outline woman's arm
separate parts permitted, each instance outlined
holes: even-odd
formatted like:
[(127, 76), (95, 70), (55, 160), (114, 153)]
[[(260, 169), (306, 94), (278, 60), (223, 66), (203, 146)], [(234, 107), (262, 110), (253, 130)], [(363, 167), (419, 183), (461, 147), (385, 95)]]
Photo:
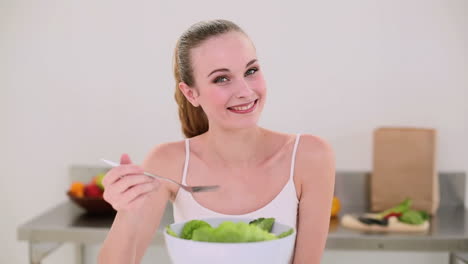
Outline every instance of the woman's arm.
[(333, 151), (327, 143), (316, 137), (309, 135), (302, 135), (296, 159), (295, 178), (299, 180), (301, 186), (298, 219), (296, 245), (294, 259), (294, 264), (319, 264), (322, 257), (328, 235), (331, 209), (334, 192), (335, 174), (335, 164)]
[[(152, 240), (159, 225), (167, 204), (172, 192), (173, 186), (169, 186), (166, 182), (160, 180), (160, 186), (157, 190), (150, 192), (140, 207), (136, 209), (127, 211), (126, 210), (118, 211), (111, 228), (103, 245), (99, 252), (98, 263), (103, 264), (111, 263), (114, 264), (122, 263), (129, 264), (139, 264)], [(151, 172), (169, 177), (173, 176), (177, 177), (174, 173), (177, 163), (173, 161), (180, 158), (174, 156), (173, 146), (163, 145), (155, 148), (147, 157), (141, 166), (143, 170)]]

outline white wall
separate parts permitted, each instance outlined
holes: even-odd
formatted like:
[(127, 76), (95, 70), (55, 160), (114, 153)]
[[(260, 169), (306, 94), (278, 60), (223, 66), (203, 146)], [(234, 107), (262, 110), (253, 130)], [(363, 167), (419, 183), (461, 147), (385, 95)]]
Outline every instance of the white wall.
[[(269, 89), (269, 97), (261, 122), (266, 127), (287, 132), (313, 133), (327, 139), (337, 152), (337, 170), (371, 170), (372, 129), (382, 125), (395, 125), (433, 127), (439, 130), (439, 169), (448, 171), (468, 169), (468, 5), (465, 0), (397, 1), (232, 1), (228, 3), (217, 1), (48, 1), (4, 0), (0, 2), (0, 179), (1, 214), (0, 263), (27, 263), (27, 244), (16, 240), (16, 226), (65, 200), (65, 191), (68, 187), (67, 168), (70, 164), (98, 164), (98, 158), (118, 159), (120, 153), (127, 152), (139, 163), (152, 145), (181, 138), (173, 94), (174, 85), (171, 73), (172, 53), (177, 37), (191, 24), (202, 19), (225, 18), (234, 20), (248, 32), (256, 44)], [(352, 263), (350, 256), (361, 263), (374, 263), (381, 255), (371, 252), (327, 252), (324, 263)], [(64, 263), (64, 259), (71, 259), (71, 246), (52, 255), (44, 264)], [(439, 261), (427, 254), (412, 255), (412, 263), (438, 263), (446, 256), (439, 255)], [(410, 255), (393, 254), (406, 260)]]

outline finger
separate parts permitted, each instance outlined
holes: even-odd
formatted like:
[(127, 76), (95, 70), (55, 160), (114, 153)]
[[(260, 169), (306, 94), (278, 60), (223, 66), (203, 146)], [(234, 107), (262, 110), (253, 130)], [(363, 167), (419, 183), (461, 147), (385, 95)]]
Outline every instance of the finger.
[(143, 193), (134, 198), (133, 200), (129, 202), (128, 207), (128, 209), (132, 210), (132, 209), (136, 208), (140, 208), (150, 196), (151, 191), (148, 192), (144, 193)]
[(156, 179), (149, 177), (145, 175), (130, 175), (132, 176), (122, 178), (122, 179), (116, 182), (113, 186), (113, 190), (117, 193), (122, 193), (131, 188), (137, 185), (147, 183), (153, 182)]
[(132, 162), (128, 154), (125, 153), (121, 155), (120, 162), (121, 165), (126, 164), (132, 164)]
[[(118, 211), (121, 210), (131, 210), (131, 209), (139, 207), (152, 191), (159, 189), (160, 185), (159, 181), (153, 181), (152, 183), (148, 183), (153, 185), (153, 188), (149, 187), (149, 190), (146, 191), (144, 190), (134, 198), (130, 198), (133, 196), (128, 195), (129, 193), (124, 194), (126, 195), (120, 194), (113, 194), (115, 193), (105, 195), (108, 190), (107, 189), (104, 193), (104, 197), (107, 201), (111, 200), (114, 202), (110, 202), (114, 209)], [(113, 199), (116, 198), (118, 199)]]
[(111, 169), (106, 175), (103, 180), (103, 184), (105, 187), (110, 185), (118, 181), (122, 176), (138, 174), (142, 174), (144, 172), (142, 168), (141, 169), (138, 165), (132, 164), (128, 164), (130, 165), (121, 165), (117, 167)]
[(150, 183), (146, 183), (137, 185), (129, 189), (123, 193), (124, 197), (125, 197), (124, 200), (127, 201), (127, 204), (131, 202), (133, 200), (140, 195), (151, 192), (152, 191), (158, 188), (159, 188), (159, 184), (152, 182)]

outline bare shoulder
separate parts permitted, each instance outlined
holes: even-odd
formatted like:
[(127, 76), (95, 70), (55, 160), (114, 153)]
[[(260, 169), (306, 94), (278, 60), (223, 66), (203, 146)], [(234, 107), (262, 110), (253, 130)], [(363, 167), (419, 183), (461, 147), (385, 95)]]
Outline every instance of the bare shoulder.
[(185, 143), (182, 139), (182, 141), (177, 141), (164, 143), (157, 145), (151, 149), (145, 159), (145, 163), (150, 166), (155, 162), (159, 160), (168, 161), (182, 154), (185, 154)]
[[(142, 164), (143, 169), (149, 172), (178, 181), (180, 181), (182, 177), (183, 166), (185, 159), (185, 141), (181, 141), (169, 142), (157, 145), (150, 150)], [(167, 185), (171, 192), (175, 192), (177, 190), (176, 185), (172, 184)]]
[(312, 160), (320, 161), (324, 161), (324, 159), (328, 159), (333, 157), (333, 151), (331, 146), (328, 142), (321, 138), (317, 136), (308, 134), (303, 134), (300, 138), (300, 142), (298, 148), (297, 159), (304, 161), (314, 161)]
[(301, 136), (296, 155), (296, 173), (299, 179), (298, 179), (301, 185), (308, 184), (312, 184), (318, 188), (325, 187), (322, 185), (327, 185), (334, 182), (335, 168), (335, 161), (334, 152), (330, 144), (323, 139), (317, 136), (308, 134), (301, 135)]

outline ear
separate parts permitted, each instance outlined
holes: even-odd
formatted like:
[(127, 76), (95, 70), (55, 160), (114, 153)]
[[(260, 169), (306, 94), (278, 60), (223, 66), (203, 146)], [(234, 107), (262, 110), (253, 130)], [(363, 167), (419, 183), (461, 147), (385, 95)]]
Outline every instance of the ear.
[(186, 83), (182, 82), (180, 82), (178, 86), (178, 87), (184, 95), (189, 102), (195, 107), (197, 107), (201, 104), (198, 103), (198, 98), (199, 94), (197, 90), (193, 87), (188, 86)]

